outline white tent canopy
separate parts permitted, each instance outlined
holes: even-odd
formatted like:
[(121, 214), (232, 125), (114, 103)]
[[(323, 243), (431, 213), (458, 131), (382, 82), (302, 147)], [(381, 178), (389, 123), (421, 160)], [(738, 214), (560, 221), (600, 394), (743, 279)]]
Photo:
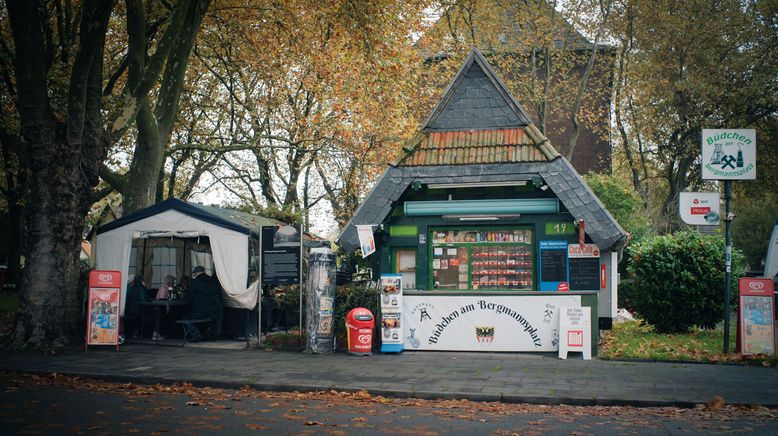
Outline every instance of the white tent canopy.
[[(239, 212), (191, 204), (175, 199), (171, 199), (107, 224), (97, 230), (96, 255), (96, 268), (103, 270), (116, 270), (121, 272), (124, 279), (122, 285), (122, 298), (125, 298), (126, 285), (129, 279), (130, 259), (132, 244), (135, 239), (164, 237), (183, 238), (192, 238), (205, 235), (209, 238), (215, 271), (223, 290), (224, 305), (228, 307), (251, 309), (256, 306), (258, 297), (259, 279), (247, 285), (249, 274), (249, 245), (252, 233), (258, 233), (260, 225), (275, 225), (276, 221)], [(122, 302), (122, 312), (126, 305)]]

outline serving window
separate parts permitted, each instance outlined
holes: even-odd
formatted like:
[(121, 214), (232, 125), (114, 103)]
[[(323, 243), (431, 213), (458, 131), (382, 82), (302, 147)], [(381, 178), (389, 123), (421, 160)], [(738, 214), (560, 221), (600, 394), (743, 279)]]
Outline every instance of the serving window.
[(500, 289), (522, 290), (533, 289), (533, 239), (532, 230), (517, 228), (489, 230), (463, 229), (440, 229), (431, 231), (430, 258), (430, 288), (439, 290)]

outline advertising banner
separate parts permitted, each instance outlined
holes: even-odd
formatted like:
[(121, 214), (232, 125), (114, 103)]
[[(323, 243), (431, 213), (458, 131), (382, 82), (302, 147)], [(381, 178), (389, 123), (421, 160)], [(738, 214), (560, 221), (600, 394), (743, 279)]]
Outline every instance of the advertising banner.
[(756, 178), (756, 137), (754, 129), (702, 129), (702, 180), (752, 180)]
[(335, 301), (336, 276), (335, 255), (329, 248), (311, 248), (308, 258), (308, 276), (306, 290), (307, 304), (307, 323), (308, 341), (307, 348), (314, 353), (331, 353), (334, 348), (334, 324), (333, 312)]
[(566, 359), (568, 352), (582, 352), (584, 360), (591, 360), (591, 307), (562, 307), (560, 313), (560, 329), (559, 358)]
[(679, 211), (681, 219), (687, 224), (694, 225), (720, 225), (720, 194), (717, 192), (681, 192), (679, 198)]
[(373, 225), (358, 225), (356, 226), (360, 243), (360, 248), (362, 252), (362, 257), (365, 258), (371, 254), (375, 252), (376, 248), (373, 231), (372, 230)]
[(115, 345), (118, 349), (119, 341), (119, 333), (121, 290), (121, 273), (118, 271), (92, 270), (89, 279), (88, 302), (87, 311), (88, 315), (87, 322), (87, 338), (86, 345)]
[(775, 354), (775, 329), (774, 318), (775, 314), (774, 299), (774, 285), (772, 279), (756, 278), (740, 278), (739, 283), (740, 307), (739, 313), (740, 317), (739, 321), (740, 327), (740, 349), (743, 354)]
[(262, 285), (268, 285), (301, 284), (301, 247), (302, 241), (300, 225), (285, 225), (283, 226), (261, 226), (262, 250)]
[(440, 296), (406, 295), (403, 302), (405, 345), (410, 350), (467, 351), (532, 351), (541, 352), (558, 350), (558, 332), (560, 308), (565, 306), (580, 307), (582, 298), (577, 295), (541, 295), (528, 296)]
[(381, 320), (381, 326), (382, 352), (400, 352), (404, 349), (403, 345), (404, 341), (403, 335), (402, 314), (403, 306), (402, 283), (402, 274), (381, 274), (380, 291), (380, 300), (382, 317)]

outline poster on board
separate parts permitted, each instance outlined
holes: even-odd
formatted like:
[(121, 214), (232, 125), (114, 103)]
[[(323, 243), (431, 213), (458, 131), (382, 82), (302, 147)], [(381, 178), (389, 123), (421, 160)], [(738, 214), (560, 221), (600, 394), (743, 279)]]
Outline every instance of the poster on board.
[(120, 271), (92, 270), (89, 276), (89, 286), (87, 300), (87, 335), (86, 346), (93, 345), (116, 345), (118, 350), (121, 306), (121, 275)]
[(568, 247), (568, 254), (570, 290), (599, 290), (601, 282), (600, 265), (600, 251), (596, 244), (570, 244)]
[(775, 318), (774, 295), (774, 285), (772, 279), (756, 278), (739, 278), (740, 307), (739, 314), (740, 341), (739, 348), (743, 354), (775, 354), (776, 350), (774, 316)]
[(262, 285), (285, 285), (301, 283), (301, 248), (302, 240), (301, 229), (299, 225), (284, 225), (280, 226), (261, 226), (262, 250)]

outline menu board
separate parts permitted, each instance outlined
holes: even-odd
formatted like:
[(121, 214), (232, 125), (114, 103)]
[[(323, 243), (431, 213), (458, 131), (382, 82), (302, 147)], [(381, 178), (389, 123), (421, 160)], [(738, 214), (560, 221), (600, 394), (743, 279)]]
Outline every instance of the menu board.
[(600, 290), (599, 262), (599, 258), (570, 258), (569, 261), (570, 274), (570, 290)]
[(284, 226), (261, 226), (262, 248), (262, 285), (278, 285), (301, 284), (300, 264), (301, 248), (301, 233), (299, 225), (288, 225)]
[(568, 276), (567, 241), (559, 240), (560, 241), (540, 241), (540, 291), (555, 291), (560, 289), (560, 285), (568, 281), (567, 274)]
[(596, 244), (569, 244), (568, 249), (569, 274), (570, 290), (600, 290), (600, 251)]

